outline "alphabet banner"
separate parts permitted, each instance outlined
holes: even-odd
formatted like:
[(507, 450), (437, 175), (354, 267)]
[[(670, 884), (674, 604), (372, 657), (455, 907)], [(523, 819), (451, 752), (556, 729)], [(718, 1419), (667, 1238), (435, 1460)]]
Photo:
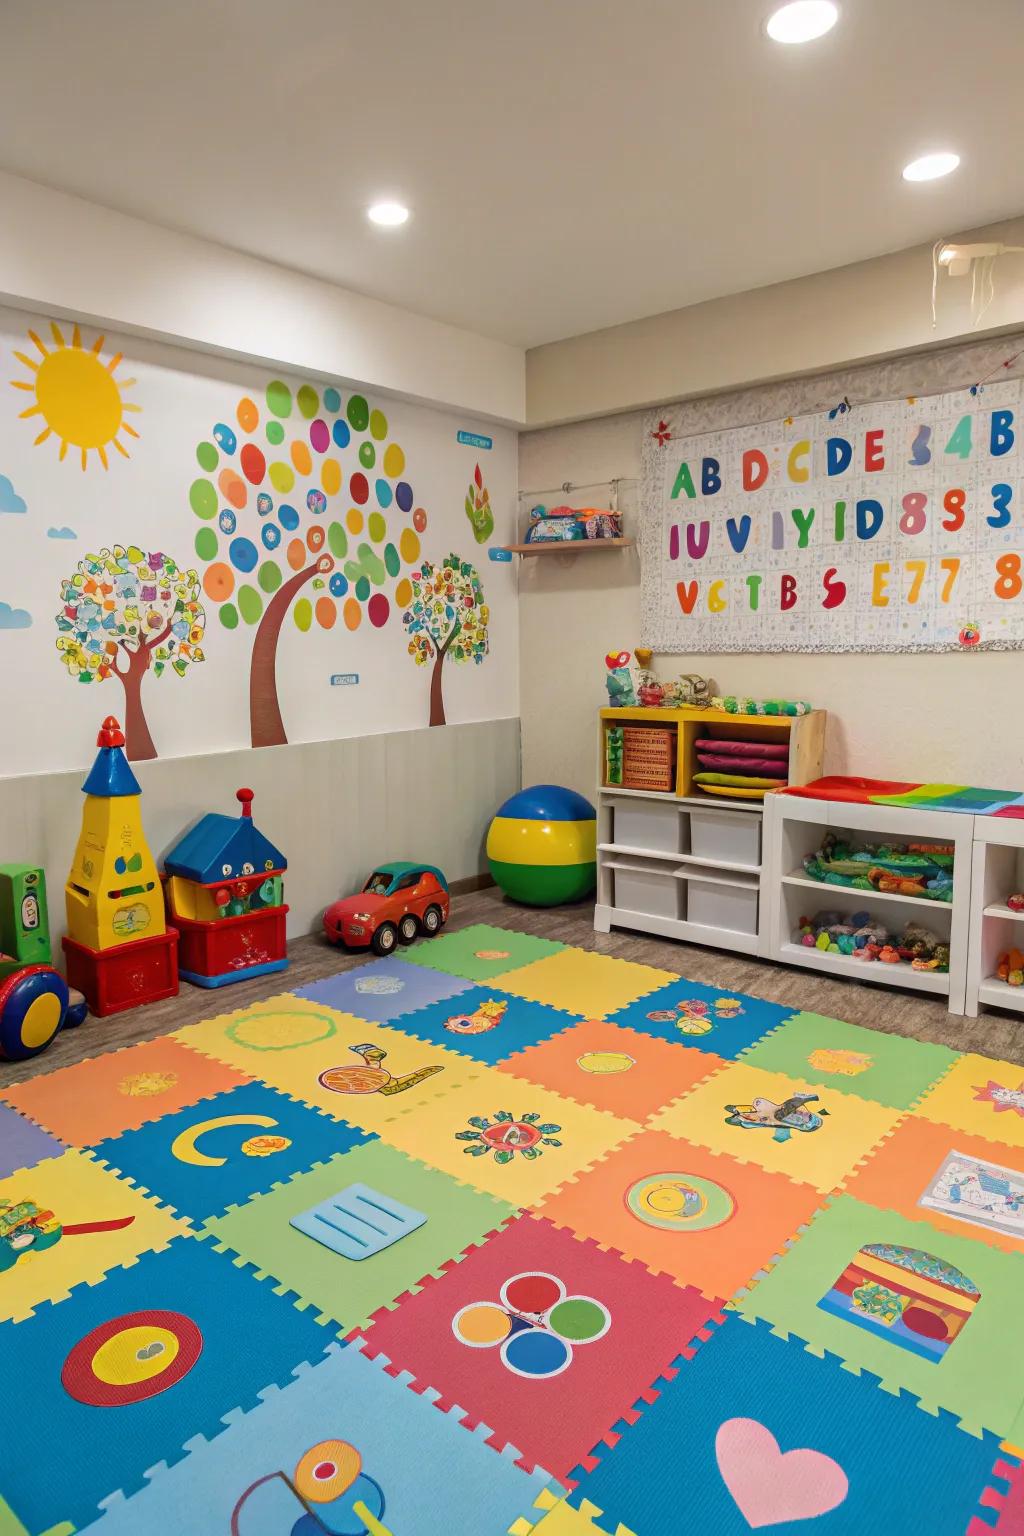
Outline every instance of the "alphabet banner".
[(642, 576), (645, 644), (667, 653), (905, 651), (1024, 648), (1024, 489), (1021, 482), (1022, 381), (1011, 381), (977, 391), (885, 402), (687, 437), (679, 430), (685, 407), (663, 409), (647, 416), (642, 457)]

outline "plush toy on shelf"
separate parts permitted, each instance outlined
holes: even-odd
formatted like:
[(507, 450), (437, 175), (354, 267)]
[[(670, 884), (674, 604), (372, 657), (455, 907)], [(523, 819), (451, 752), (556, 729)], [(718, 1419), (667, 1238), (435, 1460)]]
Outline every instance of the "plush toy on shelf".
[(607, 673), (606, 684), (610, 706), (614, 708), (636, 707), (640, 701), (638, 696), (641, 683), (641, 670), (634, 660), (631, 652), (625, 650), (615, 653), (609, 652), (605, 658)]
[(848, 888), (878, 891), (949, 903), (953, 896), (953, 845), (889, 844), (864, 843), (860, 848), (833, 833), (828, 833), (818, 850), (804, 859), (803, 868), (808, 877), (824, 884)]
[(1024, 983), (1024, 953), (1017, 949), (1011, 949), (1001, 955), (998, 962), (996, 972), (998, 979), (1013, 987), (1021, 987)]
[(713, 696), (710, 701), (711, 707), (731, 714), (750, 715), (760, 715), (774, 717), (795, 717), (811, 713), (813, 706), (808, 702), (770, 699), (766, 700), (757, 700), (745, 697), (727, 696)]
[(800, 917), (795, 941), (804, 946), (866, 962), (877, 961), (888, 964), (908, 963), (913, 970), (947, 972), (949, 968), (949, 946), (936, 934), (919, 923), (909, 922), (899, 934), (891, 933), (884, 925), (873, 920), (867, 910), (846, 914), (832, 910), (819, 912), (812, 918)]
[(1024, 912), (1024, 893), (1015, 893), (1008, 896), (1006, 904), (1011, 911), (1020, 913)]

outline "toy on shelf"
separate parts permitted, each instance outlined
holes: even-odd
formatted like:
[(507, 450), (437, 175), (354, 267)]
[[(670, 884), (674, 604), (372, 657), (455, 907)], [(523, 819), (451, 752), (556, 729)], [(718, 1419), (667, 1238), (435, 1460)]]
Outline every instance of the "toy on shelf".
[(1011, 949), (1000, 955), (997, 965), (996, 972), (997, 978), (1012, 987), (1019, 987), (1024, 986), (1024, 953), (1017, 949)]
[(596, 811), (589, 801), (572, 790), (553, 785), (537, 785), (522, 790), (504, 803), (493, 820), (487, 836), (487, 853), (490, 870), (497, 885), (513, 900), (529, 905), (545, 907), (583, 899), (594, 890), (596, 879)]
[(711, 702), (711, 681), (697, 674), (685, 674), (673, 682), (667, 682), (657, 678), (652, 670), (653, 652), (648, 648), (638, 647), (632, 654), (628, 651), (607, 654), (605, 660), (609, 675), (605, 679), (611, 707), (688, 708), (701, 709), (709, 707)]
[(731, 714), (744, 715), (760, 715), (772, 717), (792, 717), (810, 714), (814, 707), (807, 702), (769, 699), (760, 701), (751, 698), (731, 696), (712, 696), (711, 707)]
[(1011, 911), (1018, 913), (1024, 913), (1024, 893), (1015, 893), (1008, 896), (1006, 904)]
[(804, 858), (804, 870), (808, 877), (822, 883), (848, 888), (870, 890), (948, 903), (953, 899), (954, 848), (951, 844), (865, 844), (858, 849), (844, 839), (829, 832), (818, 851)]
[(574, 509), (564, 504), (549, 509), (539, 505), (531, 509), (529, 525), (525, 535), (525, 543), (558, 542), (572, 542), (622, 537), (622, 514), (610, 509), (592, 508)]
[(69, 983), (82, 990), (94, 1015), (103, 1016), (178, 994), (177, 933), (165, 923), (163, 896), (156, 865), (145, 838), (141, 820), (141, 789), (124, 753), (125, 738), (114, 716), (107, 716), (97, 737), (98, 755), (82, 787), (86, 797), (79, 839), (65, 890), (68, 932), (63, 941)]
[(283, 901), (282, 877), (288, 864), (283, 856), (257, 828), (252, 818), (253, 791), (244, 787), (235, 793), (242, 810), (238, 817), (208, 812), (170, 851), (165, 860), (165, 891), (168, 913), (179, 934), (179, 975), (196, 985), (210, 989), (285, 969), (288, 964), (286, 949), (286, 905)]
[(0, 1057), (12, 1060), (28, 1059), (49, 1047), (61, 1027), (79, 1025), (87, 1015), (87, 1004), (79, 991), (71, 991), (52, 965), (44, 873), (40, 868), (24, 865), (0, 865)]
[(848, 915), (831, 909), (800, 919), (794, 941), (806, 947), (866, 962), (876, 961), (888, 964), (907, 964), (915, 971), (949, 972), (950, 946), (922, 924), (910, 921), (899, 934), (891, 932), (865, 909)]
[(339, 900), (326, 909), (323, 916), (323, 928), (329, 940), (358, 948), (371, 946), (378, 955), (391, 954), (399, 942), (409, 944), (421, 933), (434, 937), (448, 919), (450, 907), (448, 882), (436, 866), (406, 862), (394, 862), (377, 866), (360, 893)]

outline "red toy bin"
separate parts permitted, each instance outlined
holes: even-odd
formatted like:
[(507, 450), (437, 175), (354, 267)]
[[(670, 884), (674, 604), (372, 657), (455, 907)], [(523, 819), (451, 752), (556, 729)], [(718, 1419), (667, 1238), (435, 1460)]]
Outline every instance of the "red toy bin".
[(142, 938), (102, 951), (95, 951), (65, 936), (62, 940), (69, 986), (78, 989), (85, 997), (93, 1014), (102, 1017), (177, 995), (179, 990), (177, 954), (178, 935), (172, 927), (163, 934)]
[(287, 903), (235, 916), (212, 920), (192, 920), (175, 915), (174, 922), (179, 934), (179, 963), (181, 976), (196, 985), (212, 988), (285, 969), (288, 964), (286, 949), (286, 927)]

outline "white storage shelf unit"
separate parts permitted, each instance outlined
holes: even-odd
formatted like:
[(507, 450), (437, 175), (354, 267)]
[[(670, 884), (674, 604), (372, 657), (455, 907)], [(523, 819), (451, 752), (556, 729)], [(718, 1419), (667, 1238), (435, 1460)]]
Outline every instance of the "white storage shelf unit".
[(598, 816), (598, 887), (594, 929), (605, 932), (616, 926), (750, 954), (759, 953), (762, 805), (682, 797), (669, 793), (603, 788)]
[(1024, 913), (1015, 913), (1006, 904), (1007, 896), (1024, 891), (1024, 820), (996, 817), (975, 817), (974, 825), (973, 874), (966, 1008), (967, 1015), (975, 1017), (982, 1006), (995, 1006), (1024, 1013), (1024, 987), (1015, 987), (998, 978), (996, 971), (1000, 956), (1013, 948), (1024, 952)]
[[(774, 794), (765, 800), (765, 924), (767, 957), (852, 980), (908, 988), (947, 997), (950, 1012), (963, 1013), (966, 997), (973, 844), (975, 817), (963, 814), (814, 800)], [(829, 831), (854, 841), (950, 844), (954, 846), (953, 902), (826, 885), (805, 875), (802, 860), (818, 849)], [(800, 917), (827, 910), (852, 913), (864, 910), (895, 931), (914, 919), (951, 946), (949, 973), (913, 970), (910, 965), (863, 961), (805, 946), (796, 939)]]

